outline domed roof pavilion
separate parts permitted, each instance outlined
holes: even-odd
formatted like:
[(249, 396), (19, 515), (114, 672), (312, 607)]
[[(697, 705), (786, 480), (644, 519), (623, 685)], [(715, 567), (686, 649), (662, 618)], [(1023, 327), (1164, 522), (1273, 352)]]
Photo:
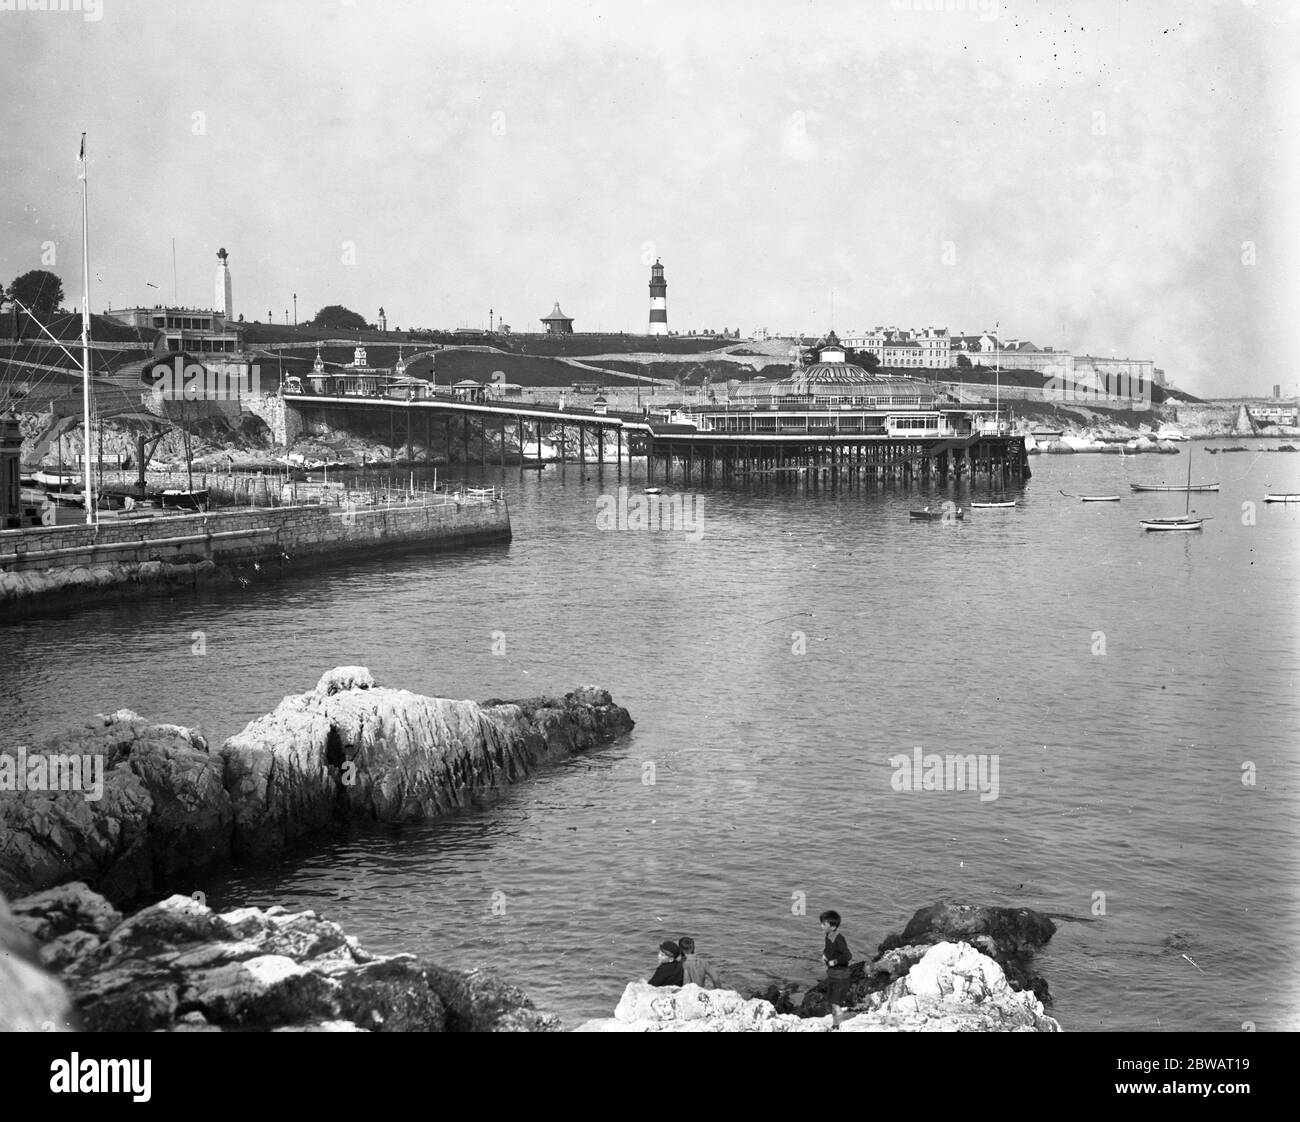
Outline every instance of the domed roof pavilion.
[(821, 385), (848, 386), (869, 383), (878, 383), (881, 379), (860, 366), (847, 362), (845, 349), (833, 329), (817, 347), (817, 362), (793, 372), (792, 379), (796, 393), (815, 393), (815, 387)]

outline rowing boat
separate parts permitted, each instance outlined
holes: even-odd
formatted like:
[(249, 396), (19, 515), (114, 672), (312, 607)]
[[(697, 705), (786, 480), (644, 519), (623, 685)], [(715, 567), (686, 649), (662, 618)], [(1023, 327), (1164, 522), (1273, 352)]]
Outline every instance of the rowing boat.
[(929, 507), (919, 510), (910, 510), (910, 517), (915, 520), (935, 521), (956, 520), (964, 520), (964, 513), (962, 507), (954, 507), (948, 504), (946, 509), (934, 510)]
[(973, 508), (985, 509), (994, 508), (1014, 508), (1017, 504), (1015, 500), (1005, 501), (971, 502), (970, 506)]
[(1143, 529), (1149, 531), (1181, 531), (1201, 530), (1204, 519), (1197, 519), (1173, 517), (1141, 520), (1140, 524)]
[(1132, 490), (1136, 492), (1174, 492), (1181, 493), (1185, 492), (1194, 493), (1218, 492), (1220, 486), (1217, 482), (1211, 484), (1183, 485), (1151, 485), (1134, 483), (1130, 484)]
[(1106, 496), (1080, 496), (1081, 502), (1120, 502), (1120, 496), (1116, 495), (1110, 495)]
[(1281, 494), (1266, 494), (1263, 500), (1266, 503), (1285, 503), (1300, 502), (1300, 494), (1292, 493), (1285, 493)]

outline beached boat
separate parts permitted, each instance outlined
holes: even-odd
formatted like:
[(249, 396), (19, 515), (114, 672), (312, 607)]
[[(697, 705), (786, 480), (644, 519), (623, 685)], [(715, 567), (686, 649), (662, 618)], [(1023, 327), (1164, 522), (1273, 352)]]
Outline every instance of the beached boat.
[(207, 508), (209, 495), (206, 489), (189, 490), (176, 488), (163, 490), (161, 494), (161, 504), (164, 509), (179, 509), (202, 510)]
[(65, 472), (61, 473), (56, 470), (48, 470), (43, 468), (33, 472), (29, 477), (36, 485), (61, 489), (70, 488), (81, 483), (82, 479), (80, 472)]
[(1184, 492), (1195, 493), (1218, 492), (1220, 486), (1217, 482), (1211, 484), (1183, 485), (1154, 485), (1131, 483), (1131, 489), (1136, 492), (1175, 492), (1180, 493)]
[(952, 507), (937, 510), (927, 507), (921, 510), (910, 510), (910, 518), (915, 520), (936, 521), (943, 521), (947, 519), (964, 520), (964, 513), (962, 507)]
[(1300, 494), (1294, 493), (1284, 493), (1280, 494), (1269, 494), (1265, 495), (1263, 501), (1266, 503), (1300, 503)]

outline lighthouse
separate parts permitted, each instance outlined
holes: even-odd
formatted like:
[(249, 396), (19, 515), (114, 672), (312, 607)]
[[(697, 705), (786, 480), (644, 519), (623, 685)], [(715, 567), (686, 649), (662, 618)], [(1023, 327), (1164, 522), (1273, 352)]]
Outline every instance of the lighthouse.
[(233, 319), (232, 304), (232, 293), (231, 276), (228, 265), (228, 252), (222, 247), (218, 252), (219, 263), (215, 280), (215, 298), (214, 309), (228, 320)]
[(668, 335), (666, 304), (666, 284), (662, 263), (657, 259), (652, 267), (649, 285), (650, 296), (649, 335)]

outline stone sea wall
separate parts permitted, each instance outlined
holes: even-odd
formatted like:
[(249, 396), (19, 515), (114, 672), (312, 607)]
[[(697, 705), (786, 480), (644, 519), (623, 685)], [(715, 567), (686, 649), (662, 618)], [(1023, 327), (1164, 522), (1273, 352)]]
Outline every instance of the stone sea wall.
[[(603, 690), (588, 686), (562, 697), (479, 703), (434, 698), (377, 686), (365, 668), (342, 668), (326, 673), (314, 690), (285, 698), (273, 713), (254, 721), (215, 751), (186, 727), (150, 723), (127, 709), (98, 719), (25, 751), (25, 757), (98, 760), (99, 791), (12, 789), (13, 764), (0, 768), (0, 819), (0, 891), (12, 899), (69, 881), (83, 881), (119, 906), (174, 885), (189, 886), (202, 872), (232, 860), (253, 861), (268, 858), (341, 821), (400, 822), (431, 818), (488, 791), (520, 780), (547, 760), (590, 749), (632, 728), (632, 718)], [(16, 762), (17, 748), (3, 749)]]
[(245, 579), (291, 570), (295, 565), (363, 549), (408, 547), (446, 548), (511, 540), (509, 512), (504, 497), (493, 500), (365, 507), (350, 511), (322, 505), (226, 511), (135, 520), (106, 521), (94, 526), (74, 525), (0, 532), (0, 606), (18, 608), (56, 598), (59, 608), (78, 598), (99, 601), (106, 595), (128, 595), (157, 586), (191, 585), (216, 578)]

